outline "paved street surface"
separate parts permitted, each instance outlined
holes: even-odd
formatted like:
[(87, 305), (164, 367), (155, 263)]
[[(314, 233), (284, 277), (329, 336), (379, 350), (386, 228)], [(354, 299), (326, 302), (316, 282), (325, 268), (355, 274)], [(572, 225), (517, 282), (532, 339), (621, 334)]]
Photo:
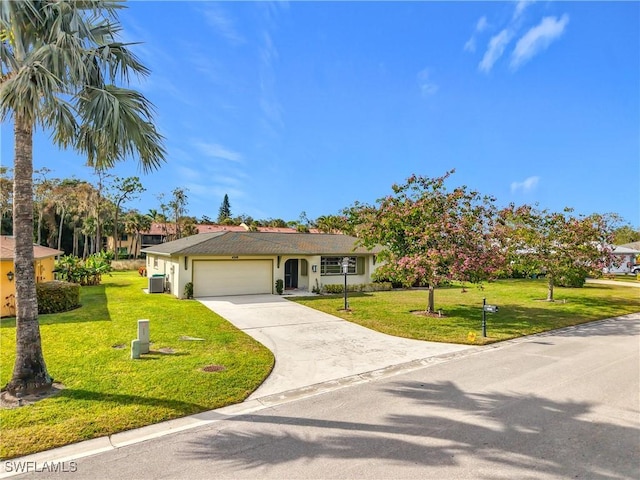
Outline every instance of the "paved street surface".
[(220, 414), (218, 422), (78, 460), (75, 473), (34, 473), (20, 478), (127, 479), (505, 479), (638, 479), (640, 475), (640, 371), (640, 313), (470, 351), (404, 374), (374, 380), (266, 408), (247, 415), (228, 417)]

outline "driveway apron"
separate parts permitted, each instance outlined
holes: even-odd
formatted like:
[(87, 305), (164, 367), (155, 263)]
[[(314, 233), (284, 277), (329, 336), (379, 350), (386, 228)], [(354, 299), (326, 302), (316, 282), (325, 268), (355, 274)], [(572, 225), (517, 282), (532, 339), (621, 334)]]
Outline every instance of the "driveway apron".
[(438, 355), (448, 354), (475, 347), (462, 345), (414, 340), (382, 334), (339, 318), (287, 300), (277, 295), (247, 295), (237, 296), (197, 298), (201, 303), (270, 349), (275, 355), (275, 366), (269, 377), (248, 399), (255, 399), (398, 365)]

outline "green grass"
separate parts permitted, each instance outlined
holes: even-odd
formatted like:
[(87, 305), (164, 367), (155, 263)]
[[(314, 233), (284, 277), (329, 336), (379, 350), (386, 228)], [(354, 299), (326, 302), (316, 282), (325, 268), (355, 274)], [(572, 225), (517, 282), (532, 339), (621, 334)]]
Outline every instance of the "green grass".
[[(468, 344), (484, 344), (532, 334), (587, 322), (640, 311), (640, 289), (630, 287), (590, 284), (582, 288), (555, 288), (555, 303), (546, 302), (546, 280), (507, 280), (486, 284), (482, 290), (474, 286), (468, 287), (464, 294), (459, 286), (436, 289), (435, 294), (436, 309), (442, 309), (442, 318), (417, 315), (411, 312), (425, 309), (428, 296), (427, 290), (402, 290), (349, 295), (350, 312), (339, 311), (344, 307), (343, 296), (299, 297), (291, 300), (337, 316), (371, 329), (392, 335), (422, 340)], [(497, 314), (487, 313), (487, 339), (481, 336), (482, 301), (485, 296), (488, 303), (500, 306)], [(468, 338), (471, 331), (475, 334), (475, 339)]]
[(617, 274), (615, 275), (606, 275), (602, 277), (605, 280), (611, 280), (625, 282), (640, 282), (640, 275), (633, 275)]
[[(112, 276), (104, 276), (102, 285), (81, 288), (81, 308), (69, 312), (40, 316), (43, 350), (48, 369), (55, 381), (66, 386), (60, 394), (24, 407), (0, 410), (0, 424), (2, 431), (0, 457), (5, 458), (24, 455), (83, 440), (110, 434), (239, 402), (255, 390), (270, 373), (274, 360), (269, 350), (194, 300), (179, 300), (166, 294), (147, 295), (142, 291), (147, 281), (135, 272), (114, 272)], [(5, 385), (10, 379), (15, 358), (15, 319), (2, 319), (0, 331), (0, 384)], [(136, 361), (130, 359), (130, 342), (137, 337), (137, 319), (150, 319), (151, 353)], [(202, 372), (202, 368), (208, 365), (223, 365), (225, 370), (213, 373)], [(199, 337), (205, 341), (180, 341), (181, 336)], [(174, 354), (158, 353), (163, 348), (173, 349)]]

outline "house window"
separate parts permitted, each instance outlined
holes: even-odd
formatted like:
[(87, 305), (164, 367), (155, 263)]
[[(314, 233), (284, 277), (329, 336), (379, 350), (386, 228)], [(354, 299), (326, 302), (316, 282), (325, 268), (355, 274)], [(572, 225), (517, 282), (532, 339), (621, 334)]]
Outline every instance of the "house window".
[(154, 266), (153, 264), (154, 268), (156, 268), (158, 267), (158, 261), (157, 257), (154, 257), (153, 262)]
[[(321, 275), (342, 275), (342, 261), (344, 257), (321, 257)], [(357, 257), (348, 257), (349, 259), (348, 274), (357, 274)]]
[(300, 275), (303, 276), (308, 276), (308, 263), (306, 259), (301, 259), (300, 262)]

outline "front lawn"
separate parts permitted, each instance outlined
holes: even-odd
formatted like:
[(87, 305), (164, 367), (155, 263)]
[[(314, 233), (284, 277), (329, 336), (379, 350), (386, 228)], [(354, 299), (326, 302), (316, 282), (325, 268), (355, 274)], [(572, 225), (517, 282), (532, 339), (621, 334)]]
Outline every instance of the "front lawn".
[[(240, 402), (258, 387), (271, 371), (275, 359), (269, 350), (194, 300), (179, 300), (164, 294), (147, 295), (142, 290), (148, 282), (136, 272), (114, 272), (112, 276), (104, 276), (102, 285), (81, 288), (81, 308), (69, 312), (40, 316), (43, 349), (49, 373), (66, 388), (58, 395), (27, 406), (0, 410), (1, 435), (0, 458), (19, 456)], [(0, 384), (5, 386), (10, 379), (15, 357), (15, 319), (2, 319), (0, 331)], [(137, 337), (137, 319), (150, 319), (151, 354), (134, 361), (130, 359), (130, 342)], [(205, 372), (202, 368), (211, 365), (224, 367), (221, 371)], [(189, 340), (184, 337), (198, 338), (203, 340)]]
[[(340, 317), (368, 328), (392, 335), (422, 340), (470, 344), (484, 344), (640, 311), (640, 289), (621, 286), (589, 284), (582, 288), (556, 288), (554, 303), (546, 302), (546, 280), (506, 280), (485, 284), (482, 290), (476, 286), (468, 286), (464, 294), (460, 285), (437, 289), (435, 293), (436, 309), (442, 309), (442, 317), (429, 317), (417, 315), (412, 312), (426, 309), (428, 294), (427, 290), (401, 290), (349, 295), (350, 312), (340, 311), (344, 306), (343, 296), (298, 297), (291, 300)], [(482, 301), (483, 297), (491, 304), (499, 305), (499, 312), (494, 314), (487, 313), (487, 339), (481, 336)]]

